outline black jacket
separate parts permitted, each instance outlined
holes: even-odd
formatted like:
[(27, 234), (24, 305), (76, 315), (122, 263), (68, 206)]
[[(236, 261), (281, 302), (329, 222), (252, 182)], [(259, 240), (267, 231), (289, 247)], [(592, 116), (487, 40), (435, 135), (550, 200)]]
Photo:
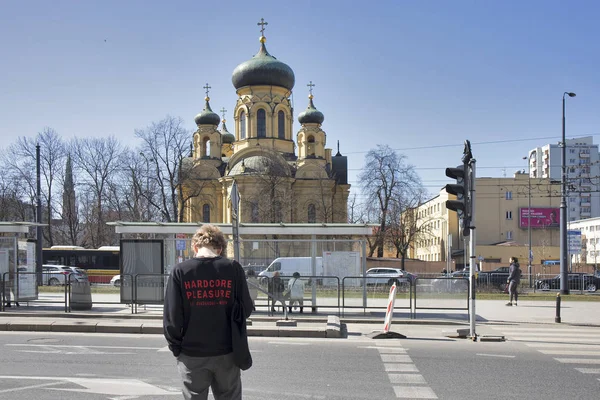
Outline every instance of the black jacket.
[(248, 289), (244, 272), (240, 264), (222, 257), (214, 258), (193, 258), (176, 265), (170, 274), (165, 295), (163, 321), (164, 335), (174, 356), (178, 356), (180, 352), (190, 356), (210, 356), (223, 355), (232, 352), (231, 337), (231, 315), (234, 293), (238, 294), (239, 299), (248, 317), (253, 309), (253, 305)]

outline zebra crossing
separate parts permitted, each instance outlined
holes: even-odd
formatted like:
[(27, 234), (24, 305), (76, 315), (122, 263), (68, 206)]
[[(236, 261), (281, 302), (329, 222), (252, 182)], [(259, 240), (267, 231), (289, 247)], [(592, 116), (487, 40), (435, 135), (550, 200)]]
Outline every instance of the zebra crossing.
[(569, 366), (584, 374), (595, 375), (600, 382), (600, 327), (555, 327), (551, 326), (527, 327), (512, 327), (496, 327), (495, 329), (500, 330), (508, 340), (521, 342), (542, 354), (550, 356), (556, 361)]
[(424, 377), (420, 374), (418, 369), (402, 345), (397, 342), (379, 343), (375, 346), (365, 346), (369, 348), (377, 349), (384, 365), (385, 370), (392, 385), (397, 399), (438, 399), (437, 394), (428, 386)]

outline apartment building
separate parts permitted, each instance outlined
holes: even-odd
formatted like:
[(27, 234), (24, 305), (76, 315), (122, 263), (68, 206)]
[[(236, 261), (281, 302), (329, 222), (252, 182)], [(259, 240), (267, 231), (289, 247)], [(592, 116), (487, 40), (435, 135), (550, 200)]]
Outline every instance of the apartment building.
[(580, 254), (575, 254), (571, 256), (572, 262), (597, 266), (600, 261), (600, 217), (597, 217), (568, 222), (568, 230), (580, 230), (582, 238), (581, 249)]
[[(567, 175), (566, 176), (568, 197), (567, 202), (567, 221), (573, 221), (590, 218), (600, 217), (600, 193), (598, 193), (598, 187), (600, 176), (600, 169), (598, 145), (593, 143), (593, 137), (589, 136), (566, 140), (566, 158), (565, 162)], [(561, 181), (562, 149), (559, 144), (549, 144), (533, 149), (529, 153), (529, 170), (532, 178), (547, 178), (553, 181)]]
[[(558, 254), (560, 233), (559, 226), (560, 185), (547, 178), (533, 178), (520, 170), (512, 177), (494, 178), (482, 177), (476, 179), (476, 254), (481, 261), (507, 262), (510, 256), (520, 256), (526, 264), (529, 242), (529, 234), (531, 230), (531, 244), (534, 262), (556, 258)], [(460, 260), (458, 264), (465, 261), (461, 259), (464, 247), (463, 238), (457, 213), (445, 207), (445, 200), (456, 198), (446, 193), (445, 189), (441, 189), (439, 194), (419, 207), (417, 211), (420, 223), (427, 224), (430, 228), (421, 230), (421, 234), (413, 243), (411, 257), (426, 261), (445, 261), (448, 250), (447, 238), (452, 235), (451, 249), (454, 258)]]

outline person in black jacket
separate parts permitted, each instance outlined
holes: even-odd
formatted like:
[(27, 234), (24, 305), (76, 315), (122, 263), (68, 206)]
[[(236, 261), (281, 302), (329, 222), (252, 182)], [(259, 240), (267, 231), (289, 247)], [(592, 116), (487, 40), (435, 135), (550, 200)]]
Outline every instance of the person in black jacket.
[(170, 273), (165, 295), (163, 320), (164, 334), (170, 350), (177, 359), (177, 366), (183, 381), (183, 395), (186, 400), (207, 399), (210, 387), (216, 400), (233, 400), (242, 398), (242, 389), (240, 368), (235, 365), (232, 350), (231, 315), (234, 293), (238, 294), (239, 301), (248, 317), (251, 313), (253, 306), (241, 264), (220, 256), (227, 245), (223, 234), (215, 225), (203, 225), (192, 237), (192, 247), (196, 257), (177, 264)]
[[(521, 274), (522, 274), (518, 260), (516, 257), (511, 257), (510, 260), (509, 275), (507, 280), (508, 288), (510, 299), (506, 306), (517, 306), (518, 298), (518, 286), (520, 282)], [(514, 303), (512, 302), (514, 297)]]

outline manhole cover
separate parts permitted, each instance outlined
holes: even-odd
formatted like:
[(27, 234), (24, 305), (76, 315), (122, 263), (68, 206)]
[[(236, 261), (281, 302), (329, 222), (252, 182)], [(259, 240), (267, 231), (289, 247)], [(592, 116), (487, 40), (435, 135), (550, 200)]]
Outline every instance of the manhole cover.
[(30, 343), (45, 344), (55, 343), (59, 343), (63, 340), (52, 338), (33, 338), (35, 339), (30, 339), (26, 342)]

